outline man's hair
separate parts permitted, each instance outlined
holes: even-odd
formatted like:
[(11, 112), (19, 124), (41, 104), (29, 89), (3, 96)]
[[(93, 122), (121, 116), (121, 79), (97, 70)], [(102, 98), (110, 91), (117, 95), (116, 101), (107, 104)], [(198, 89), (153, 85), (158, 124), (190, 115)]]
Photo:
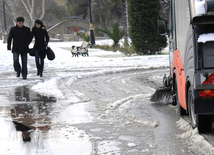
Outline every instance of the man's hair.
[(22, 17), (17, 17), (16, 20), (16, 22), (24, 22), (24, 18)]

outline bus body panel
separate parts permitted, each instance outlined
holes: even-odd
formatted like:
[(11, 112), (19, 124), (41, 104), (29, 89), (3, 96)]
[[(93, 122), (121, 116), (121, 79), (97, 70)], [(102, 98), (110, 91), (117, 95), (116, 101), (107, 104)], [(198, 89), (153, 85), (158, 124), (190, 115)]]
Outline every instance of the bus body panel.
[[(208, 89), (214, 90), (214, 76), (214, 39), (210, 44), (209, 42), (203, 43), (198, 43), (197, 39), (199, 38), (199, 35), (209, 33), (214, 33), (214, 20), (209, 19), (214, 19), (214, 15), (203, 15), (197, 16), (195, 8), (195, 0), (170, 0), (169, 23), (169, 37), (170, 73), (172, 77), (177, 79), (178, 98), (180, 104), (183, 109), (188, 110), (188, 91), (191, 87), (193, 94), (194, 106), (195, 114), (214, 114), (214, 98), (206, 99), (199, 97), (198, 91)], [(197, 19), (197, 23), (195, 24), (193, 19)], [(173, 73), (176, 68), (176, 77)], [(205, 74), (208, 74), (207, 81)]]
[(177, 49), (180, 53), (181, 58), (183, 65), (184, 63), (185, 51), (186, 39), (188, 31), (190, 24), (190, 16), (188, 0), (175, 0), (175, 13), (176, 31), (176, 39)]
[[(187, 109), (186, 102), (186, 92), (184, 91), (186, 88), (186, 83), (185, 72), (184, 72), (182, 60), (180, 54), (178, 50), (176, 50), (174, 51), (173, 60), (173, 69), (176, 69), (176, 77), (172, 77), (177, 79), (177, 81), (178, 97), (180, 105), (186, 110)], [(173, 71), (174, 73), (174, 70)]]

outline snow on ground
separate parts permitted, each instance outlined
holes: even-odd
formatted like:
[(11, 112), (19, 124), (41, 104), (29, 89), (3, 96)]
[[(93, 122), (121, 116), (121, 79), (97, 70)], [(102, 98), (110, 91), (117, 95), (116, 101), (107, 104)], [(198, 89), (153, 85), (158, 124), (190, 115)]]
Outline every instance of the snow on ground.
[(214, 154), (214, 149), (212, 145), (205, 140), (203, 136), (202, 136), (198, 133), (198, 129), (197, 128), (193, 130), (190, 124), (181, 118), (180, 120), (176, 122), (178, 128), (185, 131), (185, 133), (177, 136), (182, 139), (187, 140), (187, 145), (193, 150), (199, 154), (203, 154), (203, 155), (207, 154), (212, 155)]
[(40, 82), (36, 85), (31, 88), (31, 89), (41, 93), (42, 91), (43, 95), (51, 96), (55, 96), (57, 98), (61, 98), (63, 99), (64, 97), (60, 89), (58, 88), (57, 81), (60, 78), (55, 77), (53, 78), (52, 78), (44, 83), (42, 82)]
[[(168, 55), (161, 55), (143, 56), (139, 56), (125, 57), (123, 53), (118, 52), (106, 51), (98, 49), (89, 49), (89, 57), (72, 57), (71, 52), (66, 50), (59, 47), (70, 47), (73, 45), (79, 46), (82, 42), (58, 42), (56, 43), (50, 43), (50, 47), (54, 50), (56, 57), (55, 61), (50, 61), (46, 60), (44, 68), (57, 69), (61, 69), (62, 72), (56, 78), (68, 77), (66, 76), (72, 77), (73, 80), (69, 80), (71, 82), (66, 84), (69, 85), (73, 83), (75, 79), (82, 78), (91, 77), (93, 76), (114, 73), (144, 69), (164, 67), (169, 67)], [(46, 84), (51, 82), (49, 80), (42, 83), (38, 83), (39, 86), (35, 85), (32, 89), (41, 93), (41, 92), (47, 95), (51, 95), (56, 97), (63, 98), (63, 97), (60, 91), (54, 91), (48, 92), (52, 88), (47, 88), (48, 84)], [(82, 70), (86, 70), (90, 71), (85, 73), (77, 74), (66, 72), (68, 70), (77, 69)], [(111, 41), (97, 41), (96, 44), (103, 44)], [(92, 71), (89, 69), (93, 69)], [(54, 81), (53, 79), (50, 80)], [(65, 74), (62, 73), (65, 72)]]
[[(28, 56), (28, 80), (25, 81), (14, 78), (13, 62), (12, 53), (6, 49), (6, 44), (0, 43), (0, 73), (8, 74), (8, 79), (10, 79), (14, 82), (2, 84), (1, 88), (23, 86), (31, 83), (35, 83), (31, 89), (38, 92), (42, 95), (55, 97), (58, 100), (62, 102), (71, 101), (78, 103), (68, 107), (60, 114), (51, 121), (55, 124), (62, 122), (69, 124), (87, 122), (89, 122), (93, 120), (89, 113), (85, 111), (86, 103), (78, 104), (80, 98), (86, 101), (89, 99), (82, 94), (74, 90), (70, 90), (69, 87), (77, 79), (90, 77), (100, 75), (152, 68), (169, 67), (168, 54), (148, 56), (137, 56), (125, 57), (121, 52), (105, 51), (98, 49), (89, 49), (89, 57), (72, 57), (71, 52), (64, 48), (71, 48), (72, 45), (80, 46), (82, 42), (51, 42), (49, 45), (55, 53), (56, 57), (54, 61), (45, 60), (44, 73), (44, 77), (41, 82), (40, 78), (35, 76), (36, 70), (34, 61), (34, 57)], [(33, 139), (32, 143), (23, 143), (21, 137), (21, 133), (16, 131), (13, 124), (9, 121), (2, 117), (6, 115), (10, 109), (7, 111), (0, 113), (0, 146), (4, 146), (3, 151), (2, 148), (0, 154), (17, 154), (17, 152), (22, 155), (32, 154), (69, 154), (70, 151), (76, 155), (82, 154), (81, 155), (93, 153), (92, 146), (94, 144), (90, 141), (90, 137), (82, 131), (69, 125), (70, 126), (57, 126), (46, 133), (41, 133), (37, 130), (32, 133)], [(104, 141), (98, 145), (100, 149), (99, 155), (111, 152), (114, 154), (120, 153), (120, 149), (116, 141)], [(125, 98), (113, 103), (109, 103), (109, 107), (126, 102), (127, 103), (120, 107), (119, 111), (121, 115), (126, 115), (126, 117), (131, 119), (135, 116), (127, 115), (125, 112), (131, 107), (133, 103), (129, 101), (139, 98), (139, 96)], [(140, 124), (146, 126), (156, 126), (158, 122), (148, 122), (150, 121), (135, 119)], [(100, 44), (112, 44), (112, 41), (108, 40), (102, 40), (95, 43)], [(0, 96), (0, 100), (6, 105), (12, 103), (4, 102), (4, 100), (8, 100), (4, 96)], [(46, 71), (53, 72), (51, 78), (46, 78)], [(62, 83), (61, 80), (69, 76), (69, 80)], [(129, 146), (133, 146), (136, 144), (130, 143)], [(78, 73), (77, 70), (86, 72)], [(78, 110), (78, 117), (76, 117), (76, 113)], [(71, 71), (75, 69), (75, 73)]]
[(135, 117), (137, 116), (129, 114), (128, 111), (129, 109), (130, 111), (131, 107), (135, 107), (135, 105), (139, 103), (134, 100), (136, 100), (146, 98), (147, 94), (145, 95), (139, 94), (141, 95), (130, 96), (120, 100), (115, 101), (117, 102), (109, 103), (107, 107), (107, 108), (103, 109), (107, 112), (105, 113), (109, 113), (113, 111), (112, 110), (118, 107), (119, 107), (119, 113), (124, 117), (128, 119), (132, 120), (141, 126), (153, 127), (157, 127), (158, 126), (158, 122), (152, 122), (148, 120), (147, 119), (149, 118), (146, 118), (146, 120), (142, 120)]
[(86, 105), (87, 104), (89, 103), (77, 103), (79, 104), (74, 104), (74, 105), (69, 107), (62, 111), (58, 117), (57, 118), (57, 122), (61, 122), (62, 123), (63, 121), (67, 123), (73, 124), (77, 123), (81, 123), (92, 122), (92, 118), (93, 119), (88, 112), (85, 111)]
[(1, 125), (0, 134), (0, 144), (1, 148), (0, 155), (10, 154), (14, 155), (17, 154), (17, 150), (20, 150), (22, 142), (21, 136), (21, 132), (17, 132), (14, 127), (13, 123), (10, 121), (0, 117), (0, 127)]

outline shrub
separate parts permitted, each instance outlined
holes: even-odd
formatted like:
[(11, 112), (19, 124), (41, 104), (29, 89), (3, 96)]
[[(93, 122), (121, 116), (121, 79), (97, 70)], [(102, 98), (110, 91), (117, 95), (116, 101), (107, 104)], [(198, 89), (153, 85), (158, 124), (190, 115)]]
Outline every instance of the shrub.
[(154, 54), (159, 51), (167, 45), (167, 41), (165, 36), (161, 36), (158, 34), (157, 27), (157, 20), (159, 19), (160, 7), (160, 0), (128, 0), (129, 18), (129, 26), (130, 24), (129, 32), (132, 42), (135, 47), (137, 54)]
[(123, 29), (122, 31), (119, 27), (119, 25), (116, 21), (116, 24), (115, 22), (109, 30), (107, 27), (97, 28), (96, 31), (101, 32), (105, 34), (111, 39), (112, 39), (114, 43), (113, 46), (113, 47), (117, 48), (115, 47), (118, 47), (118, 44), (120, 40), (124, 35), (125, 33)]
[(135, 49), (133, 45), (131, 44), (133, 43), (126, 43), (124, 42), (122, 46), (119, 46), (115, 48), (115, 47), (107, 45), (96, 45), (92, 48), (96, 48), (101, 49), (107, 51), (115, 51), (113, 52), (119, 51), (123, 53), (128, 56), (130, 56), (135, 53)]

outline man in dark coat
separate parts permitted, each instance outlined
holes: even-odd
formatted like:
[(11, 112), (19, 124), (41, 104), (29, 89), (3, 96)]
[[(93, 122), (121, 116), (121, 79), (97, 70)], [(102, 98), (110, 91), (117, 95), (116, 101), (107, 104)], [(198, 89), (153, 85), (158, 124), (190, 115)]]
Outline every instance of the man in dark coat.
[[(30, 30), (31, 29), (25, 26), (24, 25), (24, 18), (22, 17), (18, 17), (16, 20), (17, 24), (16, 26), (11, 28), (9, 34), (9, 36), (7, 42), (7, 49), (10, 50), (11, 50), (11, 43), (13, 39), (13, 45), (12, 49), (13, 57), (14, 69), (17, 73), (17, 77), (20, 77), (20, 73), (22, 73), (23, 80), (27, 78), (27, 54), (29, 50), (28, 46), (31, 43), (32, 37)], [(22, 67), (21, 66), (19, 62), (19, 55), (21, 55)]]

